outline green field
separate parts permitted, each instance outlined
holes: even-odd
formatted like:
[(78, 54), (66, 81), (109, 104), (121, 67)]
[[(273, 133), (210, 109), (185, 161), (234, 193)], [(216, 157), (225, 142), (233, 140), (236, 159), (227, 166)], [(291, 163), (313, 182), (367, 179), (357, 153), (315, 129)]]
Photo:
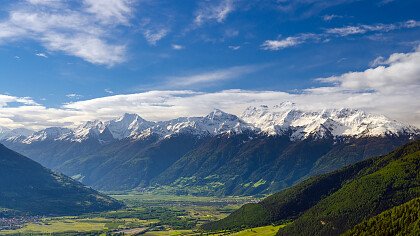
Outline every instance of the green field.
[[(259, 199), (248, 197), (228, 197), (224, 198), (212, 197), (179, 196), (169, 195), (141, 194), (129, 193), (131, 194), (114, 194), (113, 197), (125, 203), (127, 208), (115, 211), (111, 211), (98, 213), (86, 214), (75, 217), (57, 217), (43, 218), (38, 222), (33, 222), (25, 224), (22, 228), (16, 230), (0, 231), (1, 235), (25, 234), (40, 235), (38, 234), (71, 235), (91, 234), (122, 233), (126, 235), (136, 234), (140, 232), (150, 236), (155, 235), (201, 235), (198, 229), (201, 224), (223, 218), (244, 204), (250, 202), (254, 202)], [(257, 228), (250, 231), (238, 232), (233, 235), (253, 235), (252, 233), (257, 232), (257, 235), (274, 235), (269, 232), (276, 231), (274, 226), (268, 226), (261, 228)], [(226, 235), (229, 233), (219, 234), (212, 235)]]
[(236, 233), (231, 234), (231, 235), (238, 236), (249, 236), (253, 235), (264, 236), (272, 236), (276, 235), (277, 231), (281, 228), (285, 226), (286, 225), (282, 225), (278, 226), (268, 226), (260, 227), (249, 229), (244, 230)]

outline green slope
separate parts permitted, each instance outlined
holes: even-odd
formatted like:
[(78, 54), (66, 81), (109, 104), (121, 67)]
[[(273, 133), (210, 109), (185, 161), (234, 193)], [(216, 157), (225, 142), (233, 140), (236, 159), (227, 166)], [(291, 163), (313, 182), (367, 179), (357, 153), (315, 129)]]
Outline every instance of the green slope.
[(420, 195), (420, 142), (416, 141), (388, 155), (378, 159), (369, 167), (361, 171), (361, 175), (345, 185), (337, 191), (320, 201), (297, 219), (289, 226), (279, 231), (278, 235), (337, 235), (351, 228), (357, 224), (390, 208), (401, 204)]
[(343, 236), (362, 235), (360, 236), (375, 235), (393, 235), (397, 236), (420, 235), (420, 198), (416, 198), (408, 202), (385, 211), (378, 215), (362, 222), (354, 227), (354, 228), (344, 233)]
[(373, 163), (373, 159), (370, 159), (345, 168), (339, 171), (311, 178), (295, 186), (270, 196), (259, 203), (251, 203), (245, 205), (227, 217), (221, 220), (203, 225), (204, 230), (212, 230), (233, 229), (255, 227), (276, 223), (280, 223), (295, 218), (314, 205), (321, 199), (340, 188), (343, 183), (355, 177), (360, 171)]
[(419, 194), (419, 184), (418, 179), (420, 140), (400, 148), (387, 155), (366, 160), (334, 172), (309, 179), (299, 184), (271, 196), (256, 204), (247, 204), (226, 218), (216, 222), (208, 223), (202, 227), (206, 230), (215, 230), (245, 228), (278, 223), (293, 219), (297, 219), (294, 223), (282, 230), (282, 234), (291, 235), (321, 235), (336, 234), (350, 228), (365, 218), (379, 213), (384, 210), (415, 197)]
[(51, 171), (43, 167), (39, 164), (1, 145), (0, 146), (0, 208), (11, 209), (22, 213), (44, 215), (70, 215), (88, 212), (108, 210), (121, 208), (122, 204), (111, 198), (86, 187), (66, 176)]

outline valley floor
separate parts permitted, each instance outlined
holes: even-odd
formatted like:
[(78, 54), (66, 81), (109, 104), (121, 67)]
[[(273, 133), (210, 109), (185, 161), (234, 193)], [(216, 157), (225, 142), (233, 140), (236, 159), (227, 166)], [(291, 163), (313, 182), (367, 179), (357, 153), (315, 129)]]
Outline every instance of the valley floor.
[[(100, 235), (113, 234), (136, 235), (201, 235), (198, 229), (200, 225), (207, 222), (217, 220), (226, 216), (246, 203), (259, 201), (259, 199), (250, 197), (228, 197), (224, 198), (164, 195), (146, 194), (117, 194), (111, 196), (127, 204), (127, 208), (121, 210), (77, 216), (57, 217), (46, 217), (24, 224), (22, 228), (11, 230), (4, 230), (0, 231), (0, 235), (24, 235), (29, 234), (33, 235), (50, 234), (58, 235), (62, 234), (69, 235)], [(280, 226), (268, 226), (258, 228), (245, 230), (240, 232), (221, 232), (206, 235), (235, 235), (239, 236), (248, 235), (275, 235)]]

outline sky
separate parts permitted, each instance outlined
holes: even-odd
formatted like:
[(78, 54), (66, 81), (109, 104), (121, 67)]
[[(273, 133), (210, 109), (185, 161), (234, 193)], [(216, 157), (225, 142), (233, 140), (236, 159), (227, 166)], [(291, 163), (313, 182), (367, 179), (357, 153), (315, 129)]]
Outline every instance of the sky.
[(420, 127), (420, 7), (418, 0), (338, 0), (332, 1), (310, 0), (168, 0), (2, 0), (0, 7), (0, 126), (12, 128), (24, 127), (32, 129), (40, 129), (51, 126), (74, 126), (88, 120), (114, 118), (126, 112), (135, 113), (149, 120), (165, 120), (182, 116), (201, 116), (216, 108), (238, 115), (248, 106), (273, 105), (289, 100), (306, 109), (355, 108), (378, 114)]

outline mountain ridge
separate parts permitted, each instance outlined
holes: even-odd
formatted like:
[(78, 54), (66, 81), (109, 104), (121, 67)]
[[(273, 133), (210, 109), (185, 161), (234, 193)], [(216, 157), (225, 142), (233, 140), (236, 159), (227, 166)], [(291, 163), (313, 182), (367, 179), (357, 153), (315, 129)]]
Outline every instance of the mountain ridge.
[(345, 138), (376, 137), (388, 135), (420, 135), (420, 129), (413, 126), (404, 124), (381, 115), (373, 115), (360, 110), (344, 108), (313, 111), (298, 109), (294, 103), (286, 102), (279, 105), (271, 107), (263, 105), (256, 107), (248, 107), (239, 117), (216, 109), (204, 117), (182, 117), (166, 121), (148, 121), (135, 114), (125, 114), (116, 119), (105, 121), (89, 121), (73, 129), (58, 127), (52, 127), (41, 130), (28, 135), (28, 131), (14, 134), (9, 130), (0, 131), (0, 140), (30, 143), (47, 139), (64, 140), (79, 142), (92, 138), (102, 142), (110, 142), (125, 139), (138, 140), (154, 134), (162, 138), (181, 133), (190, 133), (201, 136), (238, 133), (249, 131), (270, 136), (277, 135), (289, 135), (290, 140), (303, 140), (309, 138)]

